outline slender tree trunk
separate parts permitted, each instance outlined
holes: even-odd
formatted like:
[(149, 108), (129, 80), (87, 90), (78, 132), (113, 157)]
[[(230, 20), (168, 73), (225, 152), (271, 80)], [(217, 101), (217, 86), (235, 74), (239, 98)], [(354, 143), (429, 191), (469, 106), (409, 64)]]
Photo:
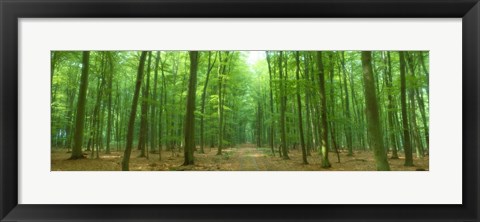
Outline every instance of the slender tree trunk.
[[(418, 98), (418, 96), (416, 96), (416, 88), (412, 87), (409, 91), (409, 95), (411, 110), (413, 110), (413, 112), (411, 112), (411, 130), (413, 134), (413, 136), (416, 142), (416, 153), (418, 158), (422, 157), (423, 159), (424, 155), (424, 149), (423, 144), (420, 138), (420, 132), (417, 125), (416, 114), (415, 109), (416, 111), (416, 105), (417, 103), (416, 98)], [(408, 65), (412, 79), (415, 79), (415, 70), (413, 62), (413, 57), (412, 53), (409, 53), (405, 52), (407, 57)], [(424, 112), (422, 113), (422, 107), (419, 108), (421, 112), (423, 118), (424, 116)], [(426, 123), (425, 118), (421, 119), (423, 120), (424, 126), (426, 126)], [(422, 103), (418, 103), (422, 105), (424, 104)], [(425, 139), (427, 138), (426, 136)]]
[[(330, 87), (330, 104), (331, 102), (330, 108), (330, 112), (333, 117), (335, 114), (335, 110), (334, 89), (334, 85), (333, 80), (334, 74), (334, 70), (333, 53), (329, 51), (328, 55), (329, 59), (329, 67)], [(330, 123), (331, 128), (330, 133), (332, 144), (337, 156), (337, 163), (340, 163), (340, 155), (338, 149), (337, 141), (336, 136), (336, 126), (334, 122), (335, 121), (329, 121)]]
[(329, 151), (328, 131), (327, 112), (326, 101), (325, 84), (324, 67), (322, 57), (322, 52), (318, 51), (317, 54), (317, 64), (319, 76), (320, 103), (321, 105), (320, 111), (321, 123), (320, 122), (321, 136), (320, 143), (322, 159), (322, 168), (330, 168), (331, 166), (328, 155)]
[(88, 147), (90, 147), (90, 140), (91, 142), (92, 147), (91, 154), (91, 158), (93, 158), (95, 153), (95, 148), (98, 147), (99, 143), (99, 136), (98, 138), (100, 128), (99, 127), (100, 118), (102, 102), (103, 95), (105, 83), (106, 83), (105, 76), (106, 70), (105, 53), (102, 53), (101, 60), (101, 76), (99, 76), (98, 81), (97, 94), (93, 112), (90, 132), (90, 136), (89, 143)]
[[(311, 104), (312, 98), (312, 87), (309, 85), (305, 87), (306, 91), (305, 100), (306, 98), (306, 112), (307, 136), (307, 156), (311, 156), (311, 150), (316, 148), (316, 138), (314, 122), (314, 105)], [(304, 68), (305, 78), (303, 78), (307, 81), (310, 81), (310, 62), (309, 64), (310, 58), (308, 54), (309, 53), (304, 53), (303, 57), (305, 62), (304, 63)]]
[(184, 157), (184, 166), (189, 165), (194, 165), (194, 156), (193, 156), (195, 145), (195, 134), (194, 136), (195, 128), (195, 118), (194, 116), (195, 106), (196, 88), (198, 60), (198, 51), (189, 51), (190, 63), (190, 74), (188, 90), (185, 120), (184, 127), (185, 140)]
[(275, 134), (275, 129), (274, 110), (273, 90), (273, 88), (272, 71), (270, 57), (268, 52), (266, 52), (267, 63), (268, 67), (269, 77), (269, 86), (270, 106), (270, 120), (271, 118), (270, 125), (269, 136), (269, 140), (271, 151), (273, 156), (275, 156), (275, 151), (274, 146), (275, 146), (274, 142)]
[(84, 158), (82, 151), (83, 137), (84, 126), (85, 114), (86, 94), (88, 86), (89, 65), (89, 61), (90, 51), (83, 51), (82, 67), (82, 71), (80, 87), (78, 95), (78, 100), (75, 129), (74, 140), (74, 145), (70, 159), (80, 159)]
[(389, 171), (390, 169), (387, 159), (383, 141), (383, 133), (381, 127), (379, 115), (379, 109), (377, 97), (375, 91), (375, 81), (373, 76), (373, 72), (371, 62), (371, 51), (362, 51), (362, 61), (363, 71), (364, 85), (365, 97), (366, 111), (368, 122), (368, 129), (371, 140), (372, 145), (374, 152), (375, 161), (377, 170), (382, 171)]
[(402, 121), (403, 125), (404, 143), (403, 141), (405, 156), (405, 161), (404, 165), (407, 166), (413, 166), (413, 159), (411, 146), (410, 133), (409, 127), (407, 110), (406, 97), (406, 79), (405, 75), (406, 70), (405, 63), (404, 52), (399, 52), (400, 58), (400, 67), (401, 89), (401, 103)]
[(204, 149), (205, 143), (204, 127), (205, 107), (206, 93), (209, 81), (211, 71), (213, 68), (216, 61), (217, 55), (216, 53), (215, 57), (213, 62), (212, 64), (211, 57), (211, 52), (208, 52), (208, 61), (206, 77), (202, 92), (201, 101), (201, 114), (202, 112), (200, 119), (200, 153), (205, 153)]
[(112, 88), (113, 82), (113, 65), (112, 56), (110, 52), (107, 52), (107, 57), (109, 65), (108, 85), (108, 114), (107, 121), (108, 121), (107, 125), (107, 129), (106, 148), (106, 153), (109, 154), (110, 152), (111, 135), (112, 127), (112, 98), (113, 86)]
[(286, 126), (285, 122), (286, 116), (285, 118), (286, 106), (286, 97), (285, 86), (286, 82), (283, 75), (283, 53), (281, 50), (279, 53), (279, 64), (278, 62), (279, 68), (280, 90), (280, 118), (281, 140), (281, 144), (282, 158), (285, 159), (290, 159), (288, 155), (287, 149), (286, 136)]
[(346, 117), (348, 122), (346, 128), (346, 134), (345, 132), (346, 137), (348, 153), (347, 156), (353, 156), (353, 148), (352, 131), (351, 122), (352, 122), (350, 110), (350, 102), (347, 84), (346, 75), (345, 60), (344, 53), (342, 50), (341, 54), (341, 58), (342, 74), (343, 83), (344, 87), (345, 99), (345, 109)]
[[(162, 150), (163, 144), (167, 145), (168, 143), (167, 137), (168, 131), (168, 125), (167, 98), (167, 90), (165, 74), (165, 67), (166, 57), (165, 60), (161, 61), (161, 65), (162, 83), (161, 96), (160, 100), (162, 101), (161, 104), (161, 108), (159, 112), (159, 135), (160, 139), (159, 144), (159, 160), (163, 159), (162, 158)], [(163, 128), (161, 124), (162, 124), (162, 115), (164, 111), (165, 113), (165, 136), (162, 136), (162, 130)], [(163, 142), (162, 140), (163, 137)]]
[(158, 105), (157, 97), (158, 98), (157, 92), (158, 72), (160, 57), (160, 51), (157, 51), (155, 61), (154, 68), (154, 72), (153, 93), (151, 96), (151, 101), (153, 101), (153, 104), (151, 104), (150, 123), (151, 123), (150, 128), (150, 151), (151, 153), (155, 153), (157, 148), (157, 125), (156, 121), (157, 119), (156, 117), (157, 113), (156, 108)]
[(386, 73), (387, 75), (385, 79), (387, 89), (388, 99), (388, 109), (387, 113), (388, 117), (388, 125), (390, 129), (389, 132), (392, 148), (392, 154), (391, 158), (394, 159), (398, 159), (398, 151), (395, 132), (395, 119), (394, 114), (396, 107), (394, 102), (394, 98), (391, 91), (392, 91), (392, 81), (391, 60), (390, 52), (387, 52), (387, 71)]
[(126, 149), (125, 149), (123, 158), (122, 163), (122, 170), (124, 171), (128, 171), (129, 169), (129, 161), (131, 153), (131, 151), (133, 143), (133, 136), (135, 120), (137, 108), (139, 94), (142, 83), (143, 78), (145, 61), (147, 53), (146, 51), (143, 51), (141, 55), (137, 74), (137, 78), (135, 88), (132, 104), (127, 130), (127, 136)]
[(145, 153), (148, 131), (148, 125), (147, 121), (148, 115), (148, 111), (149, 89), (150, 70), (151, 60), (151, 52), (148, 52), (148, 61), (147, 66), (146, 79), (145, 84), (143, 84), (142, 98), (141, 113), (141, 123), (139, 135), (138, 148), (141, 152), (140, 157), (146, 157), (146, 151)]
[(305, 142), (304, 137), (302, 112), (302, 108), (300, 90), (301, 87), (299, 74), (300, 70), (300, 64), (299, 53), (297, 50), (296, 55), (296, 68), (297, 92), (296, 90), (298, 113), (298, 122), (300, 137), (300, 142), (302, 153), (302, 160), (303, 164), (308, 164), (307, 157)]
[(223, 124), (224, 118), (224, 109), (223, 105), (224, 99), (224, 78), (226, 74), (226, 65), (225, 65), (228, 61), (228, 52), (225, 52), (226, 56), (225, 60), (222, 60), (222, 54), (223, 53), (219, 52), (220, 59), (220, 63), (218, 73), (218, 114), (219, 118), (218, 125), (218, 147), (216, 156), (217, 155), (222, 155), (223, 143), (223, 137), (224, 133), (223, 128), (224, 122)]

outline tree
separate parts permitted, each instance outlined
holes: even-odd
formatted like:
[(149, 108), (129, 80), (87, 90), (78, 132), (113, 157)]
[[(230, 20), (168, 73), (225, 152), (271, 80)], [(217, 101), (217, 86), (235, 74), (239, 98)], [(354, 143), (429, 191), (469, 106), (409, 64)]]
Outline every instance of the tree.
[(327, 112), (327, 107), (325, 89), (325, 82), (324, 67), (322, 57), (322, 52), (318, 51), (317, 54), (317, 65), (319, 76), (319, 80), (320, 102), (321, 106), (320, 111), (321, 123), (320, 121), (321, 137), (320, 143), (321, 148), (322, 162), (322, 168), (330, 168), (331, 166), (328, 155), (329, 149), (328, 133)]
[(208, 61), (206, 77), (201, 97), (201, 108), (200, 127), (200, 153), (204, 153), (204, 147), (205, 143), (204, 138), (204, 129), (205, 109), (205, 102), (207, 90), (207, 88), (209, 81), (211, 71), (213, 68), (215, 64), (217, 56), (217, 53), (215, 53), (215, 57), (212, 63), (211, 58), (211, 52), (208, 52)]
[(388, 104), (387, 108), (388, 120), (389, 132), (390, 140), (392, 147), (392, 154), (391, 158), (394, 159), (398, 159), (398, 151), (396, 143), (397, 139), (396, 140), (395, 129), (395, 114), (394, 109), (396, 108), (394, 100), (393, 92), (393, 88), (392, 81), (393, 83), (392, 74), (391, 57), (390, 52), (387, 52), (386, 61), (387, 62), (386, 67), (386, 76), (385, 81), (387, 89), (388, 97)]
[(300, 71), (300, 64), (299, 53), (298, 51), (294, 54), (296, 54), (296, 73), (297, 87), (296, 85), (297, 91), (296, 93), (297, 99), (298, 117), (299, 121), (298, 121), (300, 136), (300, 140), (302, 152), (302, 158), (303, 164), (308, 164), (306, 150), (304, 136), (303, 128), (302, 107), (300, 91), (300, 86), (301, 88), (300, 81), (299, 73)]
[(188, 89), (186, 111), (184, 127), (185, 142), (184, 155), (184, 166), (189, 165), (194, 165), (194, 156), (193, 156), (195, 145), (195, 119), (194, 115), (195, 107), (196, 87), (198, 62), (198, 51), (189, 51), (190, 63), (190, 75)]
[[(148, 116), (148, 112), (149, 90), (150, 69), (151, 61), (151, 52), (148, 52), (148, 57), (147, 70), (146, 81), (144, 81), (143, 89), (142, 94), (141, 115), (141, 124), (140, 128), (138, 144), (138, 149), (142, 151), (141, 152), (140, 157), (146, 157), (146, 148), (147, 144), (146, 144), (148, 132), (148, 125), (147, 120)], [(148, 156), (148, 151), (147, 154)]]
[(377, 98), (375, 91), (375, 81), (373, 76), (373, 72), (371, 62), (371, 51), (362, 51), (362, 59), (363, 73), (364, 85), (365, 97), (366, 111), (368, 123), (368, 130), (371, 140), (372, 146), (374, 150), (374, 154), (377, 170), (384, 171), (390, 170), (384, 145), (383, 140), (383, 135), (380, 122), (379, 115), (379, 108)]
[[(157, 90), (158, 71), (160, 59), (160, 51), (157, 51), (156, 56), (154, 68), (154, 81), (153, 85), (154, 85), (153, 93), (151, 97), (154, 102), (155, 103), (151, 105), (151, 112), (150, 141), (151, 152), (154, 153), (156, 149), (157, 145), (157, 117), (156, 119), (157, 113), (156, 108), (159, 104), (157, 100), (158, 99)], [(160, 148), (158, 152), (161, 152)]]
[(112, 102), (112, 96), (113, 86), (112, 88), (113, 82), (113, 61), (112, 56), (110, 52), (107, 52), (107, 57), (109, 66), (108, 83), (108, 107), (107, 109), (108, 113), (107, 122), (108, 120), (107, 126), (107, 130), (106, 149), (106, 153), (109, 154), (110, 152), (111, 133), (112, 129)]
[(74, 145), (70, 159), (80, 159), (84, 158), (82, 151), (83, 138), (84, 124), (85, 116), (85, 112), (86, 94), (88, 86), (89, 65), (89, 61), (90, 51), (84, 51), (83, 53), (82, 66), (82, 70), (80, 87), (78, 95), (78, 100), (75, 129), (74, 140)]
[(283, 71), (283, 53), (281, 50), (279, 53), (279, 61), (278, 65), (279, 67), (280, 97), (280, 118), (281, 140), (281, 145), (282, 155), (283, 159), (290, 159), (288, 155), (287, 149), (286, 136), (286, 126), (285, 119), (286, 105), (287, 99), (285, 89), (286, 89), (285, 84), (286, 82), (284, 78)]
[(129, 163), (133, 142), (133, 136), (135, 120), (137, 108), (139, 94), (142, 83), (143, 76), (144, 72), (145, 61), (147, 53), (146, 51), (142, 51), (140, 58), (138, 69), (137, 76), (133, 98), (130, 114), (127, 131), (127, 140), (123, 158), (122, 163), (122, 170), (124, 171), (128, 171), (129, 169)]
[[(341, 61), (343, 85), (344, 86), (345, 100), (345, 110), (346, 118), (348, 122), (352, 121), (351, 119), (350, 106), (350, 102), (349, 95), (347, 87), (347, 82), (346, 78), (347, 74), (346, 75), (345, 58), (343, 50), (341, 53), (341, 57), (340, 61)], [(347, 156), (353, 156), (353, 148), (352, 133), (352, 129), (351, 124), (347, 124), (346, 129), (346, 134), (345, 132), (346, 137), (348, 153)]]
[(224, 80), (227, 74), (226, 71), (226, 64), (228, 63), (229, 57), (229, 51), (225, 52), (225, 58), (226, 59), (222, 60), (222, 52), (219, 52), (220, 60), (221, 65), (220, 63), (218, 70), (218, 124), (218, 144), (217, 155), (222, 155), (223, 141), (224, 132), (223, 128), (224, 124), (224, 94), (225, 86), (224, 84), (225, 80)]
[(406, 99), (406, 79), (405, 75), (406, 71), (405, 60), (404, 52), (400, 51), (399, 53), (400, 59), (400, 67), (401, 89), (401, 109), (403, 128), (404, 142), (403, 140), (405, 156), (405, 161), (404, 165), (407, 166), (413, 166), (413, 161), (412, 150), (411, 146), (410, 133), (408, 119)]
[(274, 143), (275, 132), (274, 115), (274, 101), (273, 96), (272, 71), (270, 59), (270, 56), (267, 50), (266, 53), (266, 58), (268, 67), (269, 79), (269, 86), (270, 106), (270, 116), (271, 120), (270, 127), (269, 135), (269, 139), (272, 155), (275, 156)]

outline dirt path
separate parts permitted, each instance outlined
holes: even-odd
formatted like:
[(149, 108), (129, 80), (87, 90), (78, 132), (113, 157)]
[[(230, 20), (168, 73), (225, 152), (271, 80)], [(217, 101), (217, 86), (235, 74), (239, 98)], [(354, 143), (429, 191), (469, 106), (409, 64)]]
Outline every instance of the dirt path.
[[(140, 157), (140, 151), (133, 149), (130, 160), (130, 170), (135, 171), (247, 171), (322, 171), (326, 170), (333, 171), (376, 171), (373, 152), (368, 151), (355, 151), (354, 156), (348, 156), (346, 151), (341, 152), (341, 163), (337, 163), (335, 152), (330, 152), (329, 156), (332, 167), (327, 169), (321, 168), (321, 159), (317, 152), (312, 152), (312, 156), (307, 157), (309, 164), (307, 165), (302, 164), (302, 155), (300, 149), (290, 150), (289, 154), (290, 160), (285, 160), (278, 156), (277, 152), (275, 156), (271, 154), (270, 148), (264, 147), (258, 148), (253, 144), (244, 144), (236, 147), (231, 147), (223, 149), (223, 155), (216, 155), (216, 149), (207, 149), (205, 154), (195, 153), (195, 165), (187, 166), (182, 166), (184, 159), (181, 151), (177, 156), (172, 156), (170, 151), (162, 151), (162, 159), (158, 160), (158, 154), (151, 154), (149, 159)], [(100, 153), (100, 158), (89, 158), (73, 161), (67, 159), (72, 155), (64, 150), (53, 150), (51, 154), (51, 166), (52, 171), (116, 171), (121, 170), (121, 164), (123, 152), (114, 150), (111, 154)], [(418, 168), (428, 170), (429, 166), (429, 161), (428, 156), (422, 159), (414, 158), (415, 167), (405, 167), (403, 156), (398, 159), (388, 159), (392, 170), (402, 170), (414, 171)]]
[(263, 155), (258, 151), (257, 151), (253, 144), (245, 144), (238, 148), (238, 149), (236, 153), (240, 158), (240, 171), (258, 171), (259, 169), (256, 159)]

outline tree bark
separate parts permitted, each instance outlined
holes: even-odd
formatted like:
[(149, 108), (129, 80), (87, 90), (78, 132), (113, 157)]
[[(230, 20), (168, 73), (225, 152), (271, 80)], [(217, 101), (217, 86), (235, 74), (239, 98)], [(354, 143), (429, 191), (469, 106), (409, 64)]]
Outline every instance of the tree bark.
[(148, 132), (148, 125), (147, 121), (148, 115), (148, 111), (149, 89), (150, 70), (151, 60), (151, 52), (148, 52), (148, 61), (147, 66), (146, 79), (145, 84), (143, 84), (142, 98), (141, 113), (141, 123), (139, 135), (138, 148), (141, 152), (140, 157), (146, 157), (146, 144)]
[(204, 150), (205, 143), (204, 134), (204, 123), (205, 111), (205, 107), (206, 93), (209, 81), (211, 71), (213, 68), (215, 64), (217, 56), (217, 53), (212, 64), (211, 57), (211, 52), (209, 52), (208, 55), (208, 61), (206, 77), (202, 92), (201, 101), (201, 112), (202, 114), (200, 120), (200, 153), (205, 153)]
[(190, 63), (190, 74), (188, 90), (187, 98), (186, 113), (184, 127), (185, 140), (184, 157), (184, 166), (189, 165), (194, 165), (194, 156), (193, 156), (195, 145), (195, 134), (194, 136), (195, 128), (195, 119), (194, 114), (195, 108), (196, 86), (197, 77), (198, 57), (198, 51), (189, 51)]
[(394, 100), (394, 98), (391, 91), (393, 90), (392, 85), (393, 79), (392, 81), (392, 76), (391, 59), (390, 52), (387, 52), (387, 59), (386, 57), (387, 63), (387, 69), (386, 73), (387, 75), (385, 79), (387, 89), (388, 99), (388, 106), (387, 110), (388, 120), (388, 125), (390, 129), (389, 132), (392, 148), (392, 154), (391, 158), (394, 159), (398, 159), (398, 150), (396, 141), (395, 128), (395, 120), (394, 111), (396, 108)]
[(112, 88), (113, 82), (113, 61), (112, 56), (110, 52), (107, 52), (107, 57), (109, 65), (108, 85), (108, 106), (107, 129), (106, 148), (106, 153), (109, 154), (110, 152), (111, 135), (112, 127), (112, 98), (113, 86)]
[(150, 152), (154, 154), (157, 147), (157, 121), (156, 123), (157, 117), (156, 119), (157, 113), (156, 108), (159, 104), (157, 99), (158, 97), (157, 92), (158, 72), (160, 57), (160, 51), (157, 51), (155, 61), (154, 68), (154, 72), (153, 93), (151, 96), (151, 101), (153, 101), (153, 104), (151, 104), (151, 111), (150, 116), (151, 114), (150, 123), (151, 123), (150, 130)]
[(223, 129), (224, 113), (224, 81), (224, 77), (226, 74), (226, 64), (228, 61), (228, 52), (225, 52), (226, 56), (225, 60), (222, 61), (222, 54), (223, 53), (219, 52), (220, 59), (220, 63), (218, 73), (218, 114), (219, 118), (218, 123), (218, 147), (216, 156), (217, 155), (222, 155), (223, 143), (223, 137), (224, 133)]
[(296, 55), (296, 78), (297, 82), (296, 89), (298, 117), (298, 122), (300, 138), (300, 142), (302, 153), (302, 163), (304, 164), (308, 164), (307, 157), (305, 142), (304, 135), (303, 127), (302, 106), (301, 100), (300, 89), (301, 87), (299, 74), (300, 70), (300, 64), (299, 53), (297, 50)]
[(129, 169), (129, 161), (131, 153), (131, 151), (133, 143), (133, 136), (135, 120), (137, 108), (139, 94), (142, 83), (143, 78), (145, 61), (147, 53), (146, 51), (142, 51), (142, 52), (139, 63), (135, 88), (132, 104), (131, 109), (128, 125), (127, 132), (127, 139), (126, 146), (122, 162), (122, 170), (124, 171), (128, 171)]
[(408, 119), (407, 107), (406, 100), (406, 79), (405, 75), (406, 70), (405, 63), (405, 59), (404, 52), (399, 52), (400, 58), (400, 67), (401, 89), (401, 103), (402, 121), (403, 125), (404, 143), (405, 161), (404, 165), (407, 166), (413, 166), (413, 159), (411, 146), (410, 133)]
[(320, 102), (321, 106), (320, 110), (321, 124), (320, 122), (321, 136), (320, 143), (322, 159), (322, 168), (330, 168), (331, 166), (328, 155), (329, 149), (328, 133), (327, 112), (326, 101), (325, 84), (324, 67), (322, 57), (322, 52), (318, 51), (317, 54), (317, 65), (319, 76), (319, 80)]
[(270, 146), (272, 153), (273, 156), (275, 156), (274, 141), (275, 131), (274, 108), (273, 92), (272, 75), (272, 71), (270, 57), (268, 52), (266, 50), (266, 56), (268, 68), (269, 76), (269, 86), (270, 106), (270, 116), (271, 122), (270, 120), (269, 140)]
[(342, 50), (341, 54), (341, 58), (342, 74), (343, 83), (344, 87), (345, 99), (345, 109), (347, 121), (346, 131), (345, 135), (346, 135), (347, 146), (348, 152), (347, 156), (353, 156), (353, 151), (352, 130), (352, 126), (351, 128), (352, 122), (350, 110), (350, 102), (347, 84), (346, 76), (346, 72), (345, 61), (344, 53)]
[(80, 159), (84, 158), (82, 151), (83, 137), (84, 126), (85, 114), (86, 94), (88, 86), (89, 65), (89, 61), (90, 51), (83, 51), (82, 67), (82, 71), (80, 87), (78, 95), (77, 111), (76, 118), (75, 130), (74, 139), (74, 145), (70, 159)]
[(372, 145), (374, 152), (374, 156), (377, 170), (382, 171), (389, 171), (390, 169), (387, 158), (383, 141), (383, 135), (380, 122), (378, 101), (376, 96), (375, 83), (371, 62), (371, 51), (362, 51), (362, 59), (363, 73), (364, 85), (365, 97), (366, 111), (368, 123), (368, 129), (371, 140)]
[(285, 111), (286, 113), (286, 96), (285, 87), (286, 81), (284, 80), (283, 71), (283, 51), (280, 51), (279, 54), (279, 64), (278, 62), (279, 68), (280, 90), (280, 118), (281, 138), (281, 142), (282, 158), (285, 159), (290, 159), (288, 155), (287, 149), (286, 136)]

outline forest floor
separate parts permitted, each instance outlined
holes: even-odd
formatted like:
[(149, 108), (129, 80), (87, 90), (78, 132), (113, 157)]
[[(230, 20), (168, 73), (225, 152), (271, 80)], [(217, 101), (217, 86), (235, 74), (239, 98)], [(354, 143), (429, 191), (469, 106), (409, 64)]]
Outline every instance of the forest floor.
[[(285, 160), (278, 156), (278, 152), (274, 157), (269, 148), (257, 148), (251, 144), (245, 144), (236, 148), (225, 148), (222, 155), (216, 155), (217, 148), (205, 148), (205, 155), (198, 152), (195, 153), (195, 165), (191, 166), (181, 166), (183, 162), (183, 153), (177, 152), (176, 156), (170, 151), (162, 151), (162, 158), (159, 162), (159, 154), (149, 154), (149, 158), (139, 157), (140, 151), (133, 149), (130, 161), (130, 170), (135, 171), (182, 171), (186, 170), (195, 171), (376, 171), (375, 164), (372, 151), (355, 151), (353, 156), (347, 156), (346, 151), (340, 151), (340, 163), (337, 162), (337, 155), (333, 152), (329, 152), (329, 157), (332, 167), (327, 169), (321, 168), (321, 162), (320, 157), (315, 151), (308, 158), (309, 165), (302, 164), (302, 155), (300, 149), (290, 150), (289, 153), (290, 160)], [(71, 155), (64, 150), (53, 150), (51, 154), (51, 171), (120, 171), (123, 152), (118, 152), (112, 151), (110, 155), (100, 151), (100, 159), (90, 158), (90, 153), (86, 159), (74, 160), (67, 160)], [(403, 166), (404, 162), (403, 153), (399, 153), (400, 159), (388, 159), (392, 171), (404, 171), (429, 170), (429, 160), (428, 156), (421, 158), (414, 157), (414, 167), (407, 167)]]

